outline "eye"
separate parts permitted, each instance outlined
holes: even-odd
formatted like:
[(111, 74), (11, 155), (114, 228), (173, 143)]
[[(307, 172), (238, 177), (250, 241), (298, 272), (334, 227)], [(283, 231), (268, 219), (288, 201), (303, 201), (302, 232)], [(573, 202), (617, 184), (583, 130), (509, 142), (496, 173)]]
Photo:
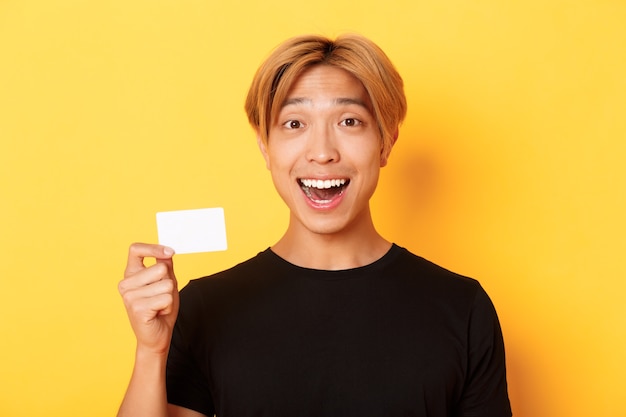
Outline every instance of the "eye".
[(340, 122), (340, 125), (348, 127), (352, 127), (361, 125), (362, 123), (361, 121), (355, 118), (346, 118)]
[(303, 127), (303, 125), (300, 121), (296, 120), (289, 120), (283, 124), (284, 127), (288, 129), (298, 129), (302, 127)]

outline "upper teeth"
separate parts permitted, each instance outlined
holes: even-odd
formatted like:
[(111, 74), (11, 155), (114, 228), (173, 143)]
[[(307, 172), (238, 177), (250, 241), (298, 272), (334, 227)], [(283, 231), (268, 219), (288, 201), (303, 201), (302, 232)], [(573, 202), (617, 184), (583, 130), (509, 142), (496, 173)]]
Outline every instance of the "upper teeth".
[(303, 185), (307, 187), (311, 187), (319, 189), (328, 189), (332, 187), (338, 187), (343, 185), (346, 183), (346, 179), (319, 180), (313, 179), (302, 179), (301, 181)]

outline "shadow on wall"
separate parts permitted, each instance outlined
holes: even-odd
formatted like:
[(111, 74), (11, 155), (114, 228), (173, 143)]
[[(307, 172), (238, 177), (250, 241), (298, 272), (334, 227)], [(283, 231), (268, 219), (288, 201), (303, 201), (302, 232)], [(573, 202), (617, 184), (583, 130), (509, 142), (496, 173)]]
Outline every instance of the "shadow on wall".
[[(438, 263), (442, 261), (442, 266), (450, 267), (444, 259), (456, 259), (459, 249), (467, 253), (481, 249), (457, 247), (468, 243), (465, 234), (474, 227), (470, 223), (474, 221), (468, 213), (467, 204), (473, 204), (474, 194), (479, 186), (469, 175), (458, 174), (479, 161), (464, 161), (463, 151), (458, 149), (450, 150), (450, 144), (459, 143), (460, 139), (442, 135), (413, 134), (404, 136), (392, 153), (387, 167), (383, 168), (378, 189), (372, 202), (376, 225), (383, 236), (419, 255)], [(525, 416), (548, 417), (539, 410), (530, 409), (538, 401), (528, 401), (524, 387), (529, 387), (536, 376), (530, 375), (529, 358), (522, 341), (507, 337), (507, 328), (504, 328), (507, 357), (507, 368), (510, 399), (515, 415)], [(549, 399), (545, 399), (542, 403), (549, 403)]]
[(439, 226), (445, 197), (443, 158), (435, 150), (421, 145), (432, 140), (425, 141), (422, 137), (414, 135), (404, 136), (394, 148), (388, 164), (381, 172), (381, 178), (372, 205), (377, 226), (383, 235), (403, 246), (420, 249), (432, 247), (441, 241)]

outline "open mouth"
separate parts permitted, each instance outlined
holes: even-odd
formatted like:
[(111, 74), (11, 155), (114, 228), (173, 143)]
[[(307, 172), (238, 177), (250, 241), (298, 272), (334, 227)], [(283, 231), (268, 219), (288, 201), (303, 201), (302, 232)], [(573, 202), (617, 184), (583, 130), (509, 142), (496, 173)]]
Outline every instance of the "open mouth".
[(298, 181), (301, 188), (305, 194), (309, 199), (317, 204), (327, 204), (333, 201), (337, 197), (341, 195), (350, 182), (346, 179), (328, 179), (324, 180), (314, 179), (299, 179)]

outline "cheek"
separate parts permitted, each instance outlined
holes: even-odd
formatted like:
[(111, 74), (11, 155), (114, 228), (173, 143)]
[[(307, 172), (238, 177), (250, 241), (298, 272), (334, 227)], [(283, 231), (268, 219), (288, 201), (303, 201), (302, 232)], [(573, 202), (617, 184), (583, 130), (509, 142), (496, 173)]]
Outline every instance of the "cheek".
[(287, 155), (277, 154), (272, 152), (268, 155), (267, 162), (267, 167), (271, 174), (274, 183), (277, 188), (282, 184), (285, 184), (291, 181), (291, 175), (293, 168), (293, 164)]
[(380, 147), (372, 146), (365, 149), (362, 149), (360, 153), (355, 156), (356, 160), (360, 161), (358, 163), (363, 169), (370, 170), (378, 170), (386, 164), (386, 159), (381, 152)]
[(298, 147), (298, 143), (293, 142), (286, 143), (274, 144), (274, 146), (270, 146), (268, 150), (266, 160), (268, 167), (272, 170), (278, 170), (282, 171), (287, 170), (294, 166), (298, 161), (299, 155), (301, 155), (301, 151)]

